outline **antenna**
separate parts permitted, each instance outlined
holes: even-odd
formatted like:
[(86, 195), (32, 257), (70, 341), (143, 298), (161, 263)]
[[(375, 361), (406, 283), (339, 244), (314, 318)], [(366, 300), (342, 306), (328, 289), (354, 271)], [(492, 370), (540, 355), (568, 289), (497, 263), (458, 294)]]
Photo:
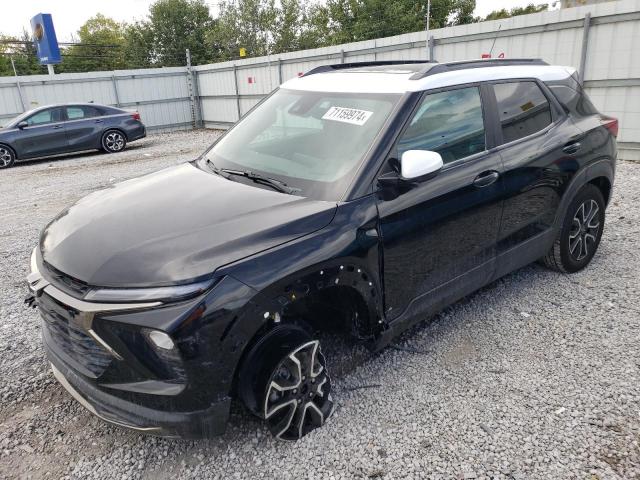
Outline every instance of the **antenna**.
[(496, 40), (498, 36), (498, 32), (499, 32), (502, 26), (502, 24), (500, 24), (496, 32), (496, 34), (493, 40), (493, 41), (489, 54), (489, 58), (492, 58), (492, 52), (495, 45)]

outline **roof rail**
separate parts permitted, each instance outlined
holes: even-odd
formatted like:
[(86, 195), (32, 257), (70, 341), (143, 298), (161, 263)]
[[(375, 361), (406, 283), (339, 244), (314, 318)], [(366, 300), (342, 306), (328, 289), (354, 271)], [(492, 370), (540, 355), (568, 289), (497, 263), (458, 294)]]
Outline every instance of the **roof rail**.
[(429, 64), (421, 71), (416, 73), (409, 78), (412, 80), (417, 80), (435, 74), (452, 71), (466, 69), (500, 66), (513, 66), (536, 65), (545, 66), (549, 64), (541, 59), (512, 58), (508, 59), (481, 59), (442, 63)]
[(312, 69), (302, 75), (304, 77), (315, 74), (328, 72), (332, 71), (363, 67), (372, 66), (398, 65), (409, 64), (434, 64), (434, 62), (430, 62), (427, 60), (386, 60), (382, 61), (370, 61), (346, 63), (319, 66)]

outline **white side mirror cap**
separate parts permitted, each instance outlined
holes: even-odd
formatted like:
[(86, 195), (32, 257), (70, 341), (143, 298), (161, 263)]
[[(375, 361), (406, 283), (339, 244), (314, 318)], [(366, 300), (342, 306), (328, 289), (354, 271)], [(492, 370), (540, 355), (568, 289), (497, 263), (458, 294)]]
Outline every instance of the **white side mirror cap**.
[(412, 179), (422, 177), (436, 172), (443, 168), (443, 161), (441, 156), (438, 152), (423, 150), (408, 150), (402, 154), (401, 161), (401, 174), (404, 179)]

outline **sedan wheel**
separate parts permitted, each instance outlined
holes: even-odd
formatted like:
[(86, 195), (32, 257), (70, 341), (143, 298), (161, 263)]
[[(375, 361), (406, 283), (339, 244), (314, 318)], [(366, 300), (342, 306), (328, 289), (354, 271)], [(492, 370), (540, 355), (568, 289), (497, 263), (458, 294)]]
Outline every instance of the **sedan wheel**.
[(15, 156), (12, 150), (7, 147), (0, 145), (0, 168), (6, 168), (10, 167), (14, 164), (15, 160)]
[(103, 135), (102, 144), (104, 150), (111, 153), (115, 153), (123, 150), (126, 145), (126, 140), (124, 136), (121, 132), (117, 131), (108, 131)]

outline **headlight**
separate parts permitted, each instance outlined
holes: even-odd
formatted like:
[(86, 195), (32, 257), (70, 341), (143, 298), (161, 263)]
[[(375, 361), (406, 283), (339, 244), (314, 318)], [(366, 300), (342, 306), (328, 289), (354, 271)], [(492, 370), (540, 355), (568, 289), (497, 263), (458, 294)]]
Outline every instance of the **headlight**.
[(89, 301), (110, 302), (120, 302), (124, 303), (133, 301), (137, 302), (155, 300), (169, 300), (174, 301), (189, 298), (197, 295), (209, 289), (213, 284), (215, 280), (208, 280), (191, 284), (162, 287), (142, 288), (103, 288), (92, 290), (85, 296), (85, 300)]
[(38, 271), (37, 260), (37, 251), (38, 247), (36, 246), (33, 250), (31, 254), (30, 261), (30, 273), (36, 272)]

